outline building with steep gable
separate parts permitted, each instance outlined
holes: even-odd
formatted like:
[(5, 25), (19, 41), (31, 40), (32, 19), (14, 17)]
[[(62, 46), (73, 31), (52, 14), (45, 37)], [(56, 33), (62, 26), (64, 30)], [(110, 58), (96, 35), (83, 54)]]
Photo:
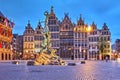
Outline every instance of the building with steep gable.
[(44, 39), (43, 29), (39, 20), (37, 27), (35, 28), (34, 35), (34, 53), (36, 53), (36, 54), (40, 52), (41, 44)]
[(12, 49), (13, 51), (12, 46), (12, 39), (13, 35), (12, 34), (12, 30), (14, 26), (14, 23), (11, 21), (7, 19), (9, 18), (6, 18), (0, 11), (0, 60), (12, 60), (12, 56), (13, 52)]
[(72, 55), (73, 57), (74, 51), (73, 53), (74, 49), (74, 39), (73, 34), (74, 26), (71, 20), (68, 15), (69, 14), (65, 14), (65, 15), (61, 23), (59, 29), (60, 27), (60, 57), (65, 58), (71, 58)]
[(28, 57), (26, 56), (24, 56), (26, 54), (33, 54), (34, 52), (34, 48), (35, 50), (34, 45), (34, 30), (31, 25), (29, 20), (28, 23), (26, 27), (25, 26), (25, 30), (23, 36), (23, 55), (24, 57)]

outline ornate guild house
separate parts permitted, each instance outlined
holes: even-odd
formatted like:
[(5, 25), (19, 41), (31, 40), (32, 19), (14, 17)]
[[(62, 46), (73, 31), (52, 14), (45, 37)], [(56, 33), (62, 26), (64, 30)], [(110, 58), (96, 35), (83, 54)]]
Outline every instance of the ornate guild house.
[(13, 34), (12, 36), (12, 31), (14, 24), (14, 23), (9, 20), (0, 12), (0, 60), (12, 60), (12, 53), (13, 55), (12, 48), (12, 40)]
[(73, 43), (74, 39), (73, 34), (74, 27), (69, 17), (68, 18), (68, 14), (65, 14), (64, 18), (61, 23), (60, 26), (60, 56), (64, 58), (71, 58), (71, 57), (73, 54), (74, 46), (73, 48), (74, 44)]

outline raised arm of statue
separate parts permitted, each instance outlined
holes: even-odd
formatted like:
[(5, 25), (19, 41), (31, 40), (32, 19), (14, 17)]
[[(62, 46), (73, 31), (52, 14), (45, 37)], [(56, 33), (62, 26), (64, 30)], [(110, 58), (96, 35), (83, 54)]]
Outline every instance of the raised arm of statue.
[(48, 32), (49, 30), (48, 25), (47, 27), (48, 21), (48, 14), (49, 16), (48, 11), (45, 11), (44, 14), (46, 16), (45, 23), (44, 32)]

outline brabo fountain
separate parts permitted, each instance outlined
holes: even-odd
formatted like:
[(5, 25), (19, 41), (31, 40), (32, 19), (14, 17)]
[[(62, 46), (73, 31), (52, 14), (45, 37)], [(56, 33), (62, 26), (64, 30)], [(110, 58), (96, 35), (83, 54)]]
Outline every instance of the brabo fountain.
[(52, 49), (50, 41), (50, 34), (49, 29), (47, 25), (48, 21), (48, 12), (47, 11), (43, 14), (46, 16), (45, 25), (43, 33), (44, 35), (44, 39), (41, 45), (40, 51), (39, 54), (38, 53), (34, 62), (34, 65), (43, 65), (54, 64), (52, 65), (56, 64), (56, 61), (58, 65), (65, 65), (65, 61), (64, 61), (58, 56), (57, 56), (55, 52), (57, 51), (54, 49)]

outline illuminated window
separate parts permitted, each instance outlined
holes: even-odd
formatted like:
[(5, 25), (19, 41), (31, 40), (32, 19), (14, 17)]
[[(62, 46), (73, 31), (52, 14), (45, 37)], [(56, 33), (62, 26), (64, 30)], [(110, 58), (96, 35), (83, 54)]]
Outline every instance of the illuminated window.
[(25, 37), (25, 41), (27, 41), (27, 37)]

